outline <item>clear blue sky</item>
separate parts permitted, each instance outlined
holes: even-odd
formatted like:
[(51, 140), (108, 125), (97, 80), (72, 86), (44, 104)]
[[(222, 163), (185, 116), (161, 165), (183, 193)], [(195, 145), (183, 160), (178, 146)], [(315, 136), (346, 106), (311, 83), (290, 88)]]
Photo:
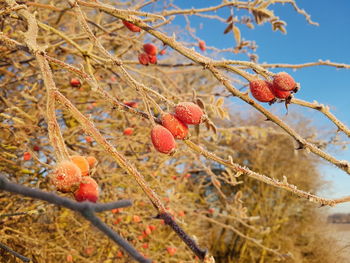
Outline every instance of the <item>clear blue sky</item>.
[[(319, 27), (308, 24), (303, 16), (295, 12), (291, 5), (287, 4), (283, 5), (277, 4), (272, 7), (276, 15), (287, 22), (287, 35), (272, 31), (271, 25), (267, 23), (252, 30), (248, 29), (243, 25), (239, 25), (243, 38), (247, 40), (256, 40), (258, 47), (259, 62), (276, 63), (287, 63), (296, 64), (315, 61), (320, 59), (335, 62), (350, 64), (350, 0), (300, 0), (296, 3), (311, 15), (312, 20), (320, 23)], [(314, 100), (330, 106), (333, 113), (348, 126), (350, 125), (350, 70), (321, 66), (300, 69), (292, 73), (296, 80), (301, 83), (302, 89), (297, 95), (298, 98), (310, 101)], [(198, 36), (206, 41), (207, 45), (222, 48), (234, 47), (234, 41), (231, 34), (223, 35), (225, 24), (192, 16), (191, 20)], [(350, 176), (336, 168), (325, 164), (320, 169), (326, 180), (331, 181), (331, 186), (319, 193), (326, 197), (332, 198), (350, 195)], [(179, 6), (185, 8), (195, 7), (196, 8), (212, 6), (221, 2), (219, 1), (185, 0), (178, 0), (173, 2)], [(331, 127), (336, 130), (335, 126), (326, 119), (319, 112), (305, 111), (318, 127)], [(337, 158), (350, 160), (350, 149), (342, 152), (332, 152)], [(334, 212), (337, 211), (350, 212), (350, 203), (330, 209)], [(244, 57), (227, 54), (227, 58), (234, 59), (247, 59)], [(218, 14), (228, 17), (228, 9), (218, 11)], [(176, 19), (174, 23), (183, 24), (183, 19)], [(298, 106), (292, 105), (290, 110), (298, 111)], [(237, 15), (242, 14), (247, 11), (238, 11)], [(203, 30), (198, 26), (203, 22)], [(276, 68), (275, 72), (280, 71)]]

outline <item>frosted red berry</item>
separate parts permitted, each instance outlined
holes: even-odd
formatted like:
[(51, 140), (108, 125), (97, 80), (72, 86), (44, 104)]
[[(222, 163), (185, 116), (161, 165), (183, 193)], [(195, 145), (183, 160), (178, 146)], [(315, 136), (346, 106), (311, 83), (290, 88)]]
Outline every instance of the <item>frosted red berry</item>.
[(271, 85), (271, 89), (276, 98), (282, 99), (286, 99), (287, 98), (291, 95), (291, 91), (286, 91), (278, 89), (277, 89), (275, 85)]
[(195, 125), (200, 124), (203, 120), (204, 113), (200, 107), (198, 105), (191, 102), (183, 102), (178, 104), (175, 108), (175, 116), (181, 121), (186, 124), (190, 124)]
[(76, 78), (72, 78), (70, 81), (70, 85), (73, 87), (80, 87), (81, 85), (81, 84), (80, 80)]
[(157, 64), (157, 57), (155, 56), (149, 56), (149, 63), (153, 64)]
[(58, 191), (64, 192), (68, 192), (73, 191), (78, 188), (80, 183), (82, 179), (81, 171), (79, 167), (74, 163), (70, 161), (64, 161), (60, 163), (59, 163), (54, 171), (52, 176), (51, 177), (51, 181)]
[(97, 201), (99, 196), (98, 185), (94, 179), (88, 176), (87, 177), (83, 177), (83, 178), (77, 191), (75, 191), (74, 196), (76, 200), (76, 201), (80, 202), (85, 201), (95, 202)]
[(178, 119), (174, 114), (166, 113), (161, 116), (161, 121), (163, 126), (169, 130), (173, 136), (177, 139), (183, 139), (187, 137), (188, 133), (188, 129), (187, 125)]
[(146, 54), (148, 54), (150, 56), (156, 56), (157, 54), (157, 48), (154, 44), (148, 43), (146, 44), (145, 45), (144, 43), (143, 48)]
[(257, 100), (261, 102), (269, 102), (275, 99), (275, 95), (272, 92), (271, 87), (272, 89), (272, 84), (269, 82), (265, 80), (260, 79), (256, 79), (250, 82), (250, 90), (252, 94), (253, 97)]
[(128, 28), (130, 31), (135, 32), (140, 32), (141, 30), (142, 29), (137, 26), (131, 23), (124, 20), (123, 21), (124, 26)]
[(151, 139), (154, 146), (156, 150), (162, 153), (169, 154), (173, 152), (175, 150), (176, 146), (175, 140), (173, 136), (169, 130), (164, 127), (160, 125), (155, 125), (152, 130), (151, 133)]
[(297, 88), (297, 84), (295, 81), (292, 76), (285, 72), (279, 72), (281, 73), (276, 74), (273, 79), (273, 84), (275, 88), (280, 90), (287, 91), (291, 91)]
[(149, 56), (145, 53), (141, 53), (140, 55), (139, 53), (138, 59), (140, 63), (140, 64), (144, 65), (148, 65), (149, 63)]
[(206, 49), (206, 45), (205, 41), (201, 41), (203, 40), (199, 41), (198, 43), (200, 50), (205, 51)]

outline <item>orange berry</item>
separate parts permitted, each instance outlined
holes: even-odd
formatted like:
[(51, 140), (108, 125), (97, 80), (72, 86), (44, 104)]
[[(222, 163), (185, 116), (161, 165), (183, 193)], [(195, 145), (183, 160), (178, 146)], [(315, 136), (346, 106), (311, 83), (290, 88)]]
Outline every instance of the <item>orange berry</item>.
[(73, 87), (80, 87), (81, 85), (81, 84), (80, 80), (76, 78), (72, 78), (70, 81), (70, 85)]
[(98, 199), (99, 194), (98, 187), (97, 183), (96, 182), (93, 178), (86, 176), (87, 177), (83, 177), (81, 182), (79, 188), (74, 194), (75, 199), (79, 202), (86, 201), (94, 202), (95, 203)]
[(137, 223), (141, 222), (141, 220), (140, 216), (136, 215), (134, 215), (133, 218), (133, 222)]
[(152, 231), (156, 230), (156, 226), (152, 225), (149, 225), (149, 229)]
[(148, 249), (149, 248), (149, 244), (148, 243), (144, 243), (143, 245), (142, 243), (142, 246), (144, 249)]
[(274, 100), (275, 99), (275, 95), (274, 95), (271, 90), (272, 86), (271, 83), (265, 80), (259, 79), (255, 79), (249, 83), (252, 96), (257, 100), (261, 102), (269, 102)]
[(66, 261), (69, 262), (73, 262), (73, 256), (70, 254), (68, 254), (66, 258)]
[(202, 120), (204, 114), (202, 110), (198, 105), (191, 102), (183, 102), (178, 104), (175, 108), (175, 115), (178, 119), (184, 123), (189, 124), (195, 124), (193, 125), (199, 124), (203, 121)]
[(215, 212), (214, 208), (209, 208), (208, 211), (211, 215), (212, 214)]
[(89, 167), (90, 169), (96, 166), (97, 162), (98, 162), (96, 158), (93, 156), (88, 156), (87, 158), (86, 156), (87, 163), (88, 161)]
[(142, 29), (137, 26), (127, 21), (124, 20), (122, 21), (126, 28), (127, 27), (130, 31), (135, 32), (140, 32), (141, 30)]
[(179, 217), (184, 217), (185, 216), (185, 212), (183, 211), (179, 211), (178, 214)]
[(64, 192), (68, 192), (73, 191), (78, 188), (82, 178), (80, 169), (79, 168), (76, 164), (70, 161), (64, 161), (60, 163), (59, 163), (54, 171), (54, 172), (51, 178), (52, 183), (54, 184), (58, 191)]
[(125, 129), (124, 129), (123, 133), (124, 135), (128, 135), (129, 136), (133, 134), (134, 129), (129, 127)]
[(151, 230), (150, 228), (146, 228), (144, 231), (144, 232), (146, 235), (150, 235), (152, 231)]
[(277, 89), (284, 91), (290, 91), (294, 90), (297, 86), (297, 84), (293, 78), (288, 73), (284, 72), (280, 72), (274, 76), (273, 81), (273, 86)]
[(198, 42), (199, 48), (203, 51), (207, 50), (206, 49), (206, 45), (205, 41), (202, 41), (202, 40)]
[(157, 48), (154, 44), (148, 43), (146, 44), (144, 44), (143, 47), (144, 50), (147, 55), (152, 56), (156, 56), (157, 52)]
[(26, 161), (27, 161), (31, 159), (31, 153), (29, 152), (24, 152), (23, 156), (23, 160)]
[(175, 149), (176, 145), (175, 140), (173, 136), (169, 130), (164, 127), (160, 125), (155, 125), (152, 130), (151, 133), (151, 139), (154, 146), (157, 151), (162, 152), (160, 153), (171, 154)]
[(161, 55), (165, 55), (166, 54), (166, 50), (164, 49), (163, 49), (158, 53)]
[(166, 113), (161, 116), (161, 121), (163, 126), (169, 130), (173, 136), (177, 139), (184, 139), (187, 137), (188, 133), (188, 129), (187, 125), (178, 119), (174, 114)]
[(88, 254), (88, 256), (93, 254), (94, 250), (94, 248), (92, 247), (88, 247), (84, 249), (86, 250), (84, 251), (87, 256)]
[(80, 168), (82, 176), (88, 176), (89, 172), (89, 164), (85, 157), (77, 155), (75, 155), (70, 157), (71, 161), (73, 162)]
[(122, 258), (123, 257), (123, 253), (120, 251), (118, 251), (117, 254), (117, 258)]

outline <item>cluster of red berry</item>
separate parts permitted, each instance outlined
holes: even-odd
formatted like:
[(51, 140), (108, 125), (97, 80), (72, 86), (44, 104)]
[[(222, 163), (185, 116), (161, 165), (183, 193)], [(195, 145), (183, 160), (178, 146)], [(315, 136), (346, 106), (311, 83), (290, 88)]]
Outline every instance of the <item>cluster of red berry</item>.
[(89, 176), (90, 170), (95, 167), (97, 163), (97, 159), (95, 157), (91, 156), (86, 157), (78, 155), (70, 156), (70, 160), (66, 160), (59, 163), (56, 167), (51, 177), (51, 181), (58, 191), (65, 193), (69, 192), (74, 194), (75, 199), (79, 202), (85, 201), (96, 202), (99, 195), (98, 186), (95, 180)]
[(273, 102), (276, 98), (281, 99), (286, 99), (290, 97), (292, 93), (297, 91), (298, 85), (292, 77), (288, 73), (284, 72), (280, 72), (274, 76), (272, 82), (266, 80), (260, 79), (256, 79), (250, 82), (250, 89), (253, 96), (257, 100), (261, 102)]
[(183, 102), (178, 104), (175, 108), (175, 114), (168, 113), (164, 113), (161, 117), (161, 121), (162, 125), (155, 125), (151, 132), (151, 136), (152, 142), (157, 151), (162, 153), (169, 154), (173, 153), (176, 147), (175, 139), (183, 140), (187, 137), (188, 133), (188, 125), (196, 125), (200, 124), (203, 120), (204, 113), (198, 105), (191, 102)]
[(158, 63), (157, 62), (157, 48), (155, 45), (148, 43), (143, 45), (144, 53), (139, 54), (138, 58), (141, 65), (148, 65), (149, 63), (154, 64)]

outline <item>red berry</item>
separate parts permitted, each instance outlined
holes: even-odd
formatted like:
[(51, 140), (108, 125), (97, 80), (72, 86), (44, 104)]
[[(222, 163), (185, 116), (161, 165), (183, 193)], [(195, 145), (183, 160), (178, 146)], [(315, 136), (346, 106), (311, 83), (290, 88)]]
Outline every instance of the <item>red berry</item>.
[(127, 21), (123, 20), (123, 23), (130, 31), (135, 32), (140, 32), (141, 30), (142, 29), (137, 26)]
[(137, 102), (131, 101), (129, 102), (124, 102), (124, 104), (128, 106), (133, 108), (137, 108), (137, 104), (138, 106)]
[(73, 87), (80, 87), (81, 85), (81, 84), (80, 80), (76, 78), (72, 78), (70, 81), (70, 85)]
[(145, 243), (141, 246), (145, 249), (147, 249), (149, 246), (149, 244), (147, 243)]
[(157, 151), (161, 152), (162, 153), (168, 154), (172, 153), (175, 149), (176, 145), (175, 140), (173, 136), (169, 130), (164, 127), (160, 125), (155, 125), (152, 130), (151, 133), (151, 139), (153, 144)]
[(151, 234), (151, 232), (152, 232), (150, 228), (146, 228), (144, 231), (144, 232), (146, 235), (146, 236)]
[(128, 135), (128, 136), (133, 134), (133, 130), (135, 129), (129, 127), (129, 128), (124, 129), (123, 133), (124, 135)]
[(157, 58), (158, 57), (154, 56), (149, 55), (149, 63), (153, 64), (157, 64)]
[(207, 50), (206, 49), (206, 45), (205, 41), (202, 41), (202, 40), (198, 42), (199, 46), (199, 48), (203, 51)]
[(290, 91), (294, 90), (297, 86), (297, 84), (294, 80), (288, 73), (284, 72), (279, 72), (281, 73), (276, 74), (273, 79), (273, 84), (275, 88), (281, 90), (286, 91)]
[(93, 140), (94, 139), (90, 136), (86, 136), (85, 138), (86, 142), (91, 143)]
[(156, 228), (157, 227), (153, 225), (149, 225), (149, 229), (152, 231), (154, 231)]
[(271, 90), (271, 83), (265, 80), (260, 79), (256, 79), (250, 82), (250, 89), (252, 94), (255, 99), (261, 102), (268, 102), (272, 101), (275, 97)]
[(78, 190), (74, 193), (74, 198), (75, 196), (76, 201), (80, 202), (85, 201), (96, 202), (98, 199), (99, 194), (98, 187), (98, 186), (96, 182), (93, 178), (86, 176), (87, 177), (83, 177)]
[(211, 215), (212, 214), (215, 212), (214, 208), (209, 208), (208, 211)]
[(74, 163), (70, 161), (64, 161), (60, 163), (59, 163), (56, 168), (51, 178), (52, 183), (54, 184), (58, 191), (64, 192), (68, 192), (73, 191), (77, 188), (78, 188), (82, 178), (81, 172), (78, 166)]
[(34, 145), (33, 148), (34, 151), (40, 151), (40, 147), (38, 145)]
[(202, 120), (204, 114), (202, 110), (198, 105), (191, 102), (182, 102), (177, 105), (175, 109), (175, 116), (181, 121), (186, 124), (195, 124), (193, 125), (199, 124), (203, 121)]
[(120, 213), (122, 210), (122, 208), (118, 208), (110, 210), (113, 212), (111, 213)]
[(146, 44), (145, 45), (144, 43), (143, 48), (146, 54), (148, 54), (150, 56), (156, 56), (157, 54), (157, 48), (154, 44), (148, 43)]
[(171, 256), (175, 255), (177, 249), (174, 247), (167, 247), (167, 249), (166, 247), (167, 251), (170, 255)]
[(140, 55), (139, 53), (138, 59), (140, 63), (140, 64), (144, 65), (148, 65), (149, 63), (149, 56), (145, 53), (141, 53)]
[(24, 161), (27, 161), (31, 159), (31, 153), (29, 152), (24, 152), (23, 157)]
[(163, 49), (158, 53), (161, 55), (165, 55), (166, 54), (166, 50), (164, 49)]
[(291, 91), (287, 91), (281, 90), (275, 87), (277, 86), (273, 85), (272, 84), (271, 89), (272, 91), (275, 96), (280, 99), (284, 99), (288, 98), (291, 94)]
[(161, 121), (163, 126), (169, 130), (173, 136), (177, 139), (183, 139), (187, 137), (188, 133), (188, 128), (186, 124), (181, 121), (174, 115), (169, 113), (166, 113), (161, 116)]

